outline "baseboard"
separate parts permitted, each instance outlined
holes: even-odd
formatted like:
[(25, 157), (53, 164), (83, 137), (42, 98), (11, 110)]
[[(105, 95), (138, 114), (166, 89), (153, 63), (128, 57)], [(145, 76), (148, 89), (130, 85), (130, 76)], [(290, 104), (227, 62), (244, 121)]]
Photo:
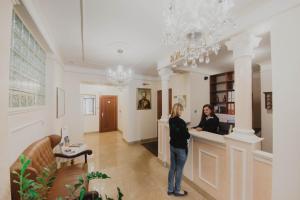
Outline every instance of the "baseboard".
[[(186, 183), (202, 195), (205, 199), (210, 200), (217, 200), (208, 193), (201, 188), (185, 176), (183, 176), (183, 179), (185, 182)], [(158, 159), (158, 160), (161, 164), (167, 168), (168, 168), (171, 166), (167, 163), (165, 163)]]
[(126, 141), (123, 137), (122, 139), (123, 141), (129, 145), (132, 145), (141, 144), (141, 141), (134, 141), (130, 142)]
[(123, 131), (119, 129), (117, 131), (121, 133), (122, 135), (123, 133)]
[(145, 143), (154, 142), (158, 141), (158, 139), (156, 136), (155, 138), (143, 139), (140, 141), (142, 144)]
[(93, 131), (95, 132), (86, 132), (83, 134), (98, 134), (100, 132), (97, 131)]
[(124, 142), (125, 142), (130, 145), (137, 144), (142, 144), (151, 142), (158, 141), (158, 138), (152, 138), (140, 140), (129, 142), (127, 141), (123, 138), (122, 138)]
[(201, 188), (185, 176), (183, 176), (183, 180), (190, 186), (202, 195), (205, 199), (210, 200), (217, 200), (213, 197), (208, 193)]

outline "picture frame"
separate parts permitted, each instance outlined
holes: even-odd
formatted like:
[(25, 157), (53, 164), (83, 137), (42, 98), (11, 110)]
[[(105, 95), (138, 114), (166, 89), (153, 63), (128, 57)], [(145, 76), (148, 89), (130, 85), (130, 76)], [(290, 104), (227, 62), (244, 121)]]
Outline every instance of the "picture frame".
[(61, 118), (61, 117), (65, 116), (65, 91), (61, 88), (57, 87), (56, 95), (57, 99), (56, 98), (57, 105), (56, 116), (57, 114), (57, 119)]
[(152, 89), (146, 88), (137, 88), (137, 95), (136, 102), (137, 110), (151, 110), (152, 108), (151, 90)]
[(187, 95), (177, 95), (173, 97), (174, 105), (176, 103), (180, 103), (183, 107), (185, 110), (187, 106)]

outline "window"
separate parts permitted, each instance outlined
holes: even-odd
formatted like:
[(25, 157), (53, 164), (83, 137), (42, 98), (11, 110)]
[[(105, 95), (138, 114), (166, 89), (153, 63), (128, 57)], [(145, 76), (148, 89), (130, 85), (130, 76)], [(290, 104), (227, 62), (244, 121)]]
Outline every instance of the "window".
[(45, 65), (46, 59), (46, 53), (41, 47), (15, 12), (13, 14), (11, 49), (10, 67), (9, 88), (9, 108), (22, 108), (45, 105), (45, 89), (46, 69)]
[(96, 115), (96, 97), (94, 96), (86, 95), (82, 97), (82, 111), (84, 115)]

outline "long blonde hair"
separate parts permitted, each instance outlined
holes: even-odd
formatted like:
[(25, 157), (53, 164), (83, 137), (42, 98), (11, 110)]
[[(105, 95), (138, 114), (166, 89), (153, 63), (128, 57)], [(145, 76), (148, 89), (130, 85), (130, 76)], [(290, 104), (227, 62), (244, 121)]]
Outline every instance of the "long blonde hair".
[(179, 116), (180, 116), (180, 111), (183, 111), (183, 107), (182, 104), (178, 103), (177, 103), (173, 105), (171, 113), (171, 118), (173, 118)]

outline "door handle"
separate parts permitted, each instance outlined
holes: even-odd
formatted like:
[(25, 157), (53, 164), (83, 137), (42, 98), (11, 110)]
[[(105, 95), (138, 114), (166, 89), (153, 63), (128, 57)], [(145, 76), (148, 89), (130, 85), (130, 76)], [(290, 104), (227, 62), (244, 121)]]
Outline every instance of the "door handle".
[(104, 114), (102, 111), (101, 116), (103, 119)]

